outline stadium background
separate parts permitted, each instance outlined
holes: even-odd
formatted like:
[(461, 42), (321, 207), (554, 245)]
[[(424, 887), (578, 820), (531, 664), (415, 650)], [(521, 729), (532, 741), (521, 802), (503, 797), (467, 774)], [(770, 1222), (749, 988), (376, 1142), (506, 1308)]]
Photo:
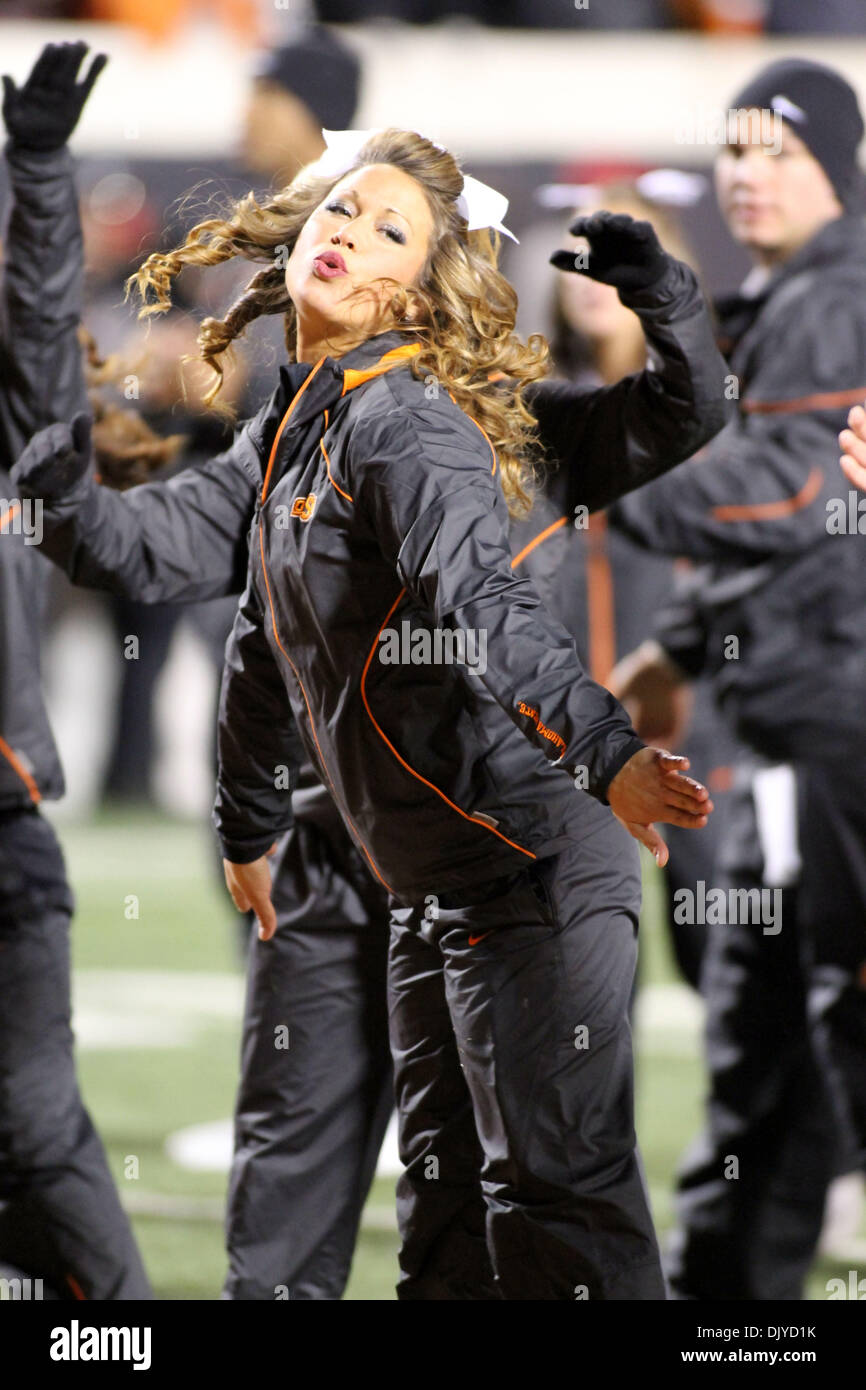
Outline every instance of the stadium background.
[[(215, 675), (199, 631), (183, 617), (174, 629), (155, 695), (155, 752), (145, 799), (102, 800), (119, 685), (117, 642), (103, 597), (72, 593), (58, 580), (45, 664), (46, 684), (70, 791), (62, 803), (43, 808), (58, 826), (78, 902), (74, 930), (75, 1018), (83, 1092), (105, 1141), (159, 1298), (215, 1298), (224, 1272), (221, 1225), (242, 998), (238, 919), (217, 881), (207, 817), (211, 800), (210, 725)], [(501, 188), (512, 200), (508, 221), (522, 245), (507, 248), (505, 266), (521, 292), (521, 330), (545, 329), (552, 279), (545, 258), (562, 234), (568, 215), (540, 204), (536, 190), (549, 183), (584, 184), (662, 166), (707, 175), (714, 149), (690, 138), (762, 62), (795, 52), (838, 66), (866, 101), (866, 36), (768, 34), (770, 7), (755, 3), (723, 6), (734, 32), (720, 33), (707, 5), (633, 7), (708, 30), (596, 28), (605, 0), (590, 0), (589, 9), (536, 0), (556, 30), (489, 27), (464, 19), (421, 27), (387, 20), (339, 27), (362, 57), (364, 75), (357, 127), (405, 124), (457, 149), (471, 172)], [(312, 16), (309, 4), (109, 5), (88, 11), (132, 21), (116, 23), (58, 19), (74, 6), (8, 5), (0, 29), (1, 69), (22, 80), (44, 41), (80, 38), (112, 56), (74, 139), (87, 226), (121, 259), (152, 245), (167, 221), (185, 218), (176, 201), (193, 186), (245, 191), (235, 154), (239, 121), (257, 49), (285, 38), (292, 20)], [(698, 1128), (703, 1080), (700, 1058), (701, 1004), (671, 963), (656, 872), (647, 864), (636, 1033), (639, 1131), (658, 1228), (669, 1227), (674, 1166)], [(389, 1138), (367, 1209), (348, 1298), (393, 1298), (397, 1241), (393, 1207), (395, 1153)], [(746, 264), (723, 230), (708, 183), (681, 215), (710, 293), (735, 286)], [(842, 1219), (810, 1278), (809, 1297), (826, 1298), (826, 1283), (866, 1258), (866, 1227)], [(103, 289), (92, 307), (101, 346), (127, 348), (137, 330), (118, 294)], [(833, 8), (803, 0), (797, 10), (823, 24)], [(628, 4), (610, 4), (608, 18), (629, 17)]]

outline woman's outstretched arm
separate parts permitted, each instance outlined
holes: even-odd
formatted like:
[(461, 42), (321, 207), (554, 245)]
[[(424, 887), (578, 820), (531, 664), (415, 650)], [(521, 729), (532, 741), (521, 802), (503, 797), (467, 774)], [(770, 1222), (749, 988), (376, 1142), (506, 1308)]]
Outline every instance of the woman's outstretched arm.
[(624, 216), (603, 213), (586, 220), (590, 249), (583, 273), (617, 287), (621, 301), (639, 317), (646, 337), (650, 366), (611, 385), (593, 389), (551, 379), (527, 388), (526, 398), (538, 420), (540, 439), (549, 463), (547, 488), (565, 514), (572, 517), (578, 505), (595, 512), (689, 458), (718, 433), (733, 414), (727, 366), (716, 345), (709, 310), (692, 269), (663, 251), (649, 225)]

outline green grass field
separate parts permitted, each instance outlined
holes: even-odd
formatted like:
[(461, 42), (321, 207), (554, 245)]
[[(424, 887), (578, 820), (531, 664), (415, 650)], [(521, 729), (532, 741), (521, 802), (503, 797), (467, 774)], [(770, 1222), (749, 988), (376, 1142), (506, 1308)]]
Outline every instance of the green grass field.
[[(183, 1168), (166, 1153), (166, 1137), (185, 1126), (224, 1120), (231, 1112), (236, 1079), (242, 985), (235, 914), (217, 882), (214, 846), (208, 828), (124, 811), (83, 823), (58, 825), (78, 903), (73, 943), (80, 1073), (85, 1097), (105, 1141), (124, 1202), (129, 1209), (158, 1298), (211, 1299), (218, 1297), (225, 1266), (222, 1225), (225, 1174)], [(699, 1125), (702, 1082), (698, 1007), (676, 979), (661, 918), (657, 880), (649, 869), (642, 931), (641, 980), (646, 987), (636, 1032), (638, 1059), (638, 1128), (660, 1232), (670, 1226), (672, 1171)], [(394, 1299), (397, 1241), (391, 1180), (377, 1179), (369, 1200), (347, 1297), (356, 1300)], [(808, 1296), (823, 1299), (828, 1278), (846, 1277), (849, 1263), (821, 1260), (812, 1275)]]

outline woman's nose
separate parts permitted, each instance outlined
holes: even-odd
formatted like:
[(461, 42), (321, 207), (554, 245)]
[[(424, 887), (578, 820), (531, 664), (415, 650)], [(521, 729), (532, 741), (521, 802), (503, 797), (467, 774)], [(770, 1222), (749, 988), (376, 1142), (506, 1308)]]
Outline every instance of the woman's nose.
[(332, 243), (336, 245), (344, 245), (351, 249), (354, 249), (354, 242), (348, 230), (345, 233), (341, 232), (335, 232), (331, 238)]

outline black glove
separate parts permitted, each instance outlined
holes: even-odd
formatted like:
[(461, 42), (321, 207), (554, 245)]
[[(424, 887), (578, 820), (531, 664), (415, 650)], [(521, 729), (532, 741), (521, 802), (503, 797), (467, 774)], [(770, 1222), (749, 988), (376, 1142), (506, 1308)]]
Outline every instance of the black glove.
[(10, 76), (2, 76), (4, 92), (2, 111), (8, 134), (12, 142), (24, 149), (45, 152), (57, 151), (66, 144), (77, 123), (84, 105), (99, 74), (107, 61), (107, 55), (95, 56), (86, 76), (79, 84), (75, 80), (88, 47), (84, 42), (45, 45), (23, 87), (18, 89)]
[(91, 416), (85, 412), (78, 412), (70, 424), (63, 422), (52, 423), (35, 434), (30, 440), (11, 471), (11, 477), (17, 491), (26, 496), (43, 499), (47, 504), (67, 497), (85, 476), (91, 460)]
[(651, 224), (646, 221), (637, 221), (628, 215), (602, 211), (592, 215), (578, 217), (568, 229), (574, 237), (585, 237), (589, 242), (589, 252), (558, 250), (551, 255), (550, 263), (560, 270), (575, 272), (622, 290), (633, 291), (645, 289), (661, 280), (672, 258), (663, 249)]

